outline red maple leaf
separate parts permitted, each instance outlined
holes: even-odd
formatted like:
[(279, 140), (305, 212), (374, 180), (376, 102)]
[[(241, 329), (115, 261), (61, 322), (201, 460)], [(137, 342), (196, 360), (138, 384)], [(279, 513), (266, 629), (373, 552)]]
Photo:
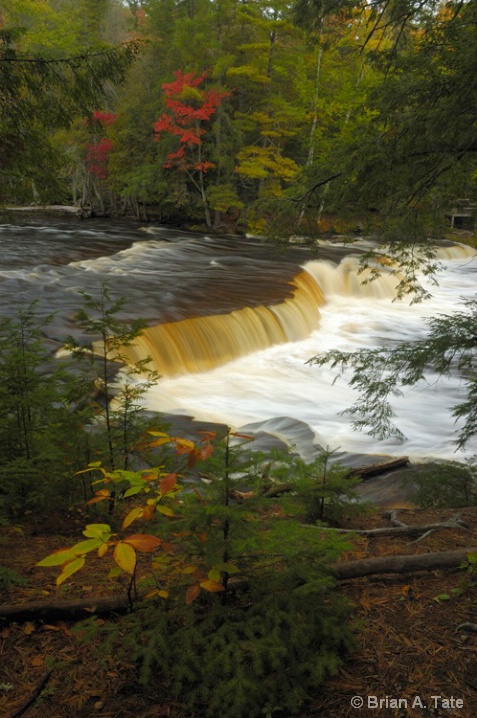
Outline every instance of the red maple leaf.
[(166, 96), (166, 108), (168, 112), (163, 113), (154, 125), (155, 140), (159, 142), (164, 135), (175, 136), (179, 138), (180, 148), (176, 151), (168, 154), (164, 167), (171, 168), (175, 166), (182, 170), (191, 169), (205, 172), (216, 165), (210, 162), (198, 161), (194, 156), (194, 149), (202, 145), (202, 138), (206, 131), (200, 124), (209, 121), (225, 97), (229, 96), (230, 92), (225, 90), (221, 91), (212, 88), (206, 89), (198, 89), (206, 77), (206, 73), (197, 76), (193, 73), (184, 73), (179, 69), (174, 73), (176, 79), (170, 83), (164, 83), (162, 87)]

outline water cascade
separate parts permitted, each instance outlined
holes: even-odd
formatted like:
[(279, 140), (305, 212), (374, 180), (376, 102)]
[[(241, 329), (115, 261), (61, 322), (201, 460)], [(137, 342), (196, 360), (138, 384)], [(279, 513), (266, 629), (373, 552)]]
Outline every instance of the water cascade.
[[(360, 267), (359, 256), (351, 255), (345, 257), (338, 263), (327, 260), (306, 261), (301, 272), (288, 282), (291, 289), (291, 296), (283, 301), (272, 304), (241, 308), (230, 312), (190, 318), (174, 322), (166, 322), (148, 327), (134, 347), (125, 348), (124, 354), (133, 362), (149, 357), (154, 361), (152, 365), (162, 376), (171, 377), (189, 373), (205, 372), (233, 360), (276, 345), (305, 339), (320, 326), (320, 307), (332, 296), (353, 297), (357, 299), (367, 298), (392, 300), (396, 295), (400, 275), (385, 265), (379, 267), (379, 276), (372, 275), (371, 270)], [(438, 247), (436, 258), (444, 260), (473, 257), (475, 253), (473, 249), (463, 244)]]
[(238, 358), (276, 345), (303, 340), (320, 327), (320, 308), (325, 302), (327, 297), (336, 294), (359, 297), (392, 298), (396, 292), (397, 278), (385, 269), (380, 276), (371, 280), (369, 270), (360, 271), (359, 261), (357, 257), (350, 256), (343, 259), (338, 265), (329, 261), (319, 260), (308, 262), (304, 265), (304, 269), (291, 280), (292, 294), (282, 302), (266, 306), (246, 307), (232, 312), (165, 323), (146, 328), (134, 346), (125, 348), (124, 353), (132, 363), (150, 356), (153, 361), (151, 366), (163, 376), (171, 377), (189, 373), (204, 372)]
[[(459, 428), (451, 415), (450, 407), (462, 399), (459, 377), (440, 379), (429, 370), (425, 381), (393, 400), (397, 424), (407, 438), (403, 443), (394, 438), (378, 441), (373, 437), (351, 430), (352, 417), (345, 412), (355, 399), (345, 379), (333, 384), (336, 373), (331, 367), (316, 367), (306, 364), (310, 358), (321, 351), (336, 349), (351, 351), (366, 347), (391, 346), (402, 340), (412, 340), (424, 336), (427, 318), (456, 310), (462, 298), (475, 296), (476, 252), (468, 247), (452, 249), (453, 259), (442, 258), (442, 270), (436, 287), (423, 276), (423, 284), (433, 295), (432, 299), (409, 307), (409, 301), (394, 301), (397, 278), (387, 270), (377, 279), (363, 285), (357, 258), (347, 258), (339, 264), (315, 260), (306, 264), (306, 270), (322, 289), (326, 302), (320, 306), (320, 326), (304, 339), (274, 346), (248, 354), (200, 375), (188, 374), (162, 380), (147, 393), (146, 406), (172, 414), (192, 416), (199, 421), (215, 421), (236, 427), (243, 431), (266, 432), (294, 445), (299, 445), (303, 456), (317, 444), (357, 455), (377, 453), (395, 455), (408, 455), (416, 459), (435, 457), (460, 460), (477, 452), (477, 440), (470, 442), (465, 452), (455, 455), (455, 442)], [(305, 430), (312, 436), (303, 441)]]
[(402, 445), (394, 439), (381, 440), (351, 430), (351, 417), (344, 412), (355, 400), (346, 380), (332, 384), (336, 373), (329, 367), (310, 366), (307, 361), (317, 353), (331, 349), (350, 351), (365, 347), (395, 346), (399, 341), (424, 337), (427, 318), (458, 309), (463, 298), (475, 298), (477, 262), (473, 248), (441, 241), (436, 258), (442, 265), (437, 286), (422, 278), (433, 299), (411, 306), (408, 301), (393, 301), (399, 276), (384, 262), (377, 280), (360, 271), (359, 254), (371, 248), (364, 239), (354, 243), (320, 242), (317, 259), (310, 260), (310, 251), (296, 245), (283, 253), (271, 245), (239, 238), (212, 238), (165, 228), (154, 228), (154, 238), (145, 240), (145, 233), (127, 223), (102, 222), (82, 223), (73, 218), (54, 220), (23, 216), (0, 227), (0, 319), (13, 316), (36, 300), (40, 316), (54, 315), (43, 331), (52, 354), (62, 347), (69, 333), (83, 339), (72, 318), (82, 303), (80, 290), (97, 297), (102, 283), (108, 282), (114, 298), (127, 298), (121, 319), (144, 318), (149, 328), (133, 359), (151, 355), (163, 378), (145, 396), (145, 407), (179, 417), (188, 416), (202, 422), (215, 421), (280, 438), (299, 447), (301, 455), (311, 457), (317, 444), (356, 454), (384, 453), (424, 457), (461, 458), (477, 454), (477, 440), (470, 443), (463, 455), (454, 456), (457, 429), (449, 409), (464, 398), (458, 376), (439, 380), (429, 371), (426, 381), (392, 400), (398, 426), (408, 438)]
[(174, 376), (187, 373), (206, 371), (239, 357), (282, 343), (304, 339), (319, 326), (320, 317), (319, 306), (325, 302), (319, 285), (308, 271), (302, 271), (291, 282), (292, 296), (279, 303), (268, 306), (248, 307), (228, 313), (188, 319), (166, 323), (147, 328), (134, 346), (125, 348), (123, 353), (134, 362), (149, 356), (153, 359), (153, 366), (162, 376)]

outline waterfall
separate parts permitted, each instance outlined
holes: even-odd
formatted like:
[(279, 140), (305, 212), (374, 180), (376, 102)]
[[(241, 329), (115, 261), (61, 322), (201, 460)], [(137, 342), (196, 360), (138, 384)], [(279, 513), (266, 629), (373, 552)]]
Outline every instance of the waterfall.
[(460, 458), (477, 453), (477, 440), (471, 443), (464, 454), (454, 455), (458, 429), (448, 409), (464, 399), (458, 378), (439, 379), (429, 371), (426, 380), (393, 400), (397, 424), (408, 438), (403, 445), (392, 439), (381, 441), (351, 430), (351, 417), (345, 413), (355, 398), (345, 379), (334, 384), (335, 372), (329, 367), (310, 366), (307, 361), (318, 353), (333, 349), (345, 351), (394, 345), (403, 340), (411, 341), (426, 335), (426, 318), (458, 309), (462, 298), (475, 298), (477, 264), (473, 248), (441, 241), (435, 258), (443, 264), (436, 287), (423, 276), (423, 283), (433, 299), (409, 307), (409, 301), (393, 301), (399, 277), (383, 257), (379, 279), (360, 271), (359, 254), (372, 248), (363, 240), (347, 244), (321, 242), (318, 249), (320, 259), (311, 260), (307, 249), (295, 246), (283, 253), (270, 245), (237, 238), (213, 238), (157, 227), (155, 239), (145, 241), (143, 232), (128, 223), (101, 222), (83, 223), (71, 218), (56, 221), (22, 218), (15, 224), (0, 225), (0, 318), (12, 317), (35, 301), (42, 318), (54, 314), (43, 330), (48, 347), (55, 353), (70, 333), (83, 340), (72, 318), (82, 303), (80, 290), (97, 297), (102, 283), (108, 283), (114, 297), (127, 299), (120, 318), (126, 320), (142, 317), (149, 324), (140, 345), (130, 356), (131, 361), (151, 355), (162, 378), (146, 395), (144, 405), (159, 412), (224, 423), (237, 428), (250, 423), (255, 431), (281, 436), (287, 443), (298, 446), (302, 455), (312, 456), (316, 443), (356, 454), (371, 453), (406, 454), (412, 457)]
[(145, 400), (146, 407), (173, 414), (192, 416), (198, 421), (216, 421), (247, 431), (250, 425), (254, 431), (265, 431), (295, 445), (305, 429), (316, 439), (307, 439), (309, 453), (316, 443), (356, 455), (370, 454), (407, 455), (416, 460), (430, 458), (462, 459), (477, 453), (477, 440), (471, 441), (465, 451), (455, 454), (459, 426), (451, 416), (450, 407), (463, 400), (459, 378), (440, 378), (429, 370), (425, 380), (393, 400), (397, 425), (407, 437), (403, 444), (393, 437), (382, 441), (351, 429), (352, 417), (346, 411), (356, 398), (347, 383), (348, 376), (334, 384), (336, 372), (329, 367), (310, 366), (307, 361), (319, 352), (335, 349), (346, 351), (395, 345), (400, 341), (410, 341), (425, 336), (427, 318), (457, 310), (462, 298), (475, 296), (477, 265), (475, 252), (467, 248), (454, 250), (454, 259), (443, 259), (437, 287), (423, 277), (423, 284), (433, 295), (431, 299), (410, 307), (408, 301), (394, 301), (394, 283), (399, 279), (387, 271), (377, 280), (364, 285), (356, 274), (359, 268), (357, 258), (348, 258), (336, 265), (327, 262), (313, 261), (305, 265), (305, 271), (321, 289), (325, 300), (320, 306), (320, 323), (306, 338), (253, 352), (198, 375), (190, 374), (162, 379), (157, 386), (149, 390)]
[(207, 371), (233, 360), (276, 345), (303, 340), (320, 327), (320, 309), (331, 295), (339, 295), (358, 298), (370, 297), (378, 299), (395, 297), (398, 280), (385, 266), (379, 276), (372, 279), (370, 270), (362, 271), (357, 257), (345, 257), (338, 265), (330, 261), (318, 260), (306, 262), (302, 269), (289, 283), (292, 290), (291, 296), (283, 301), (266, 306), (246, 307), (232, 312), (163, 323), (146, 328), (134, 346), (124, 348), (125, 355), (132, 363), (150, 356), (152, 360), (151, 367), (166, 377)]
[(147, 327), (134, 346), (124, 348), (124, 354), (133, 362), (150, 356), (153, 361), (151, 366), (164, 376), (174, 376), (187, 373), (206, 371), (239, 357), (282, 343), (304, 339), (315, 329), (319, 327), (320, 315), (319, 308), (325, 301), (319, 285), (309, 272), (303, 271), (290, 281), (292, 296), (279, 303), (266, 306), (248, 307), (228, 313), (194, 318)]

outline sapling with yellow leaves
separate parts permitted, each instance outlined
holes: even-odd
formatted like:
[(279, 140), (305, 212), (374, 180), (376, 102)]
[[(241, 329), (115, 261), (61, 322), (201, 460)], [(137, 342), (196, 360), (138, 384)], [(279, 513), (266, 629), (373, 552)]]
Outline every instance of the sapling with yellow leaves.
[(102, 628), (95, 622), (81, 626), (86, 641), (92, 633), (104, 635), (100, 652), (136, 665), (140, 683), (161, 682), (170, 701), (179, 701), (186, 711), (209, 718), (224, 714), (230, 718), (259, 718), (276, 707), (288, 713), (297, 711), (328, 675), (336, 673), (345, 652), (353, 646), (349, 605), (333, 590), (334, 580), (329, 567), (349, 545), (344, 538), (332, 532), (311, 532), (282, 508), (279, 497), (266, 494), (270, 485), (267, 456), (249, 450), (253, 439), (227, 430), (224, 439), (218, 439), (210, 432), (204, 432), (196, 442), (154, 431), (148, 447), (164, 450), (165, 460), (156, 467), (140, 471), (108, 470), (92, 464), (86, 470), (100, 473), (93, 504), (109, 501), (114, 488), (125, 487), (124, 500), (130, 503), (117, 533), (106, 523), (86, 525), (83, 540), (44, 559), (39, 566), (59, 566), (58, 586), (78, 572), (93, 554), (113, 560), (117, 571), (129, 576), (128, 597), (132, 608), (140, 554), (150, 554), (150, 580), (145, 589), (145, 598), (125, 617)]
[[(100, 478), (91, 485), (101, 486), (87, 503), (91, 505), (114, 500), (119, 486), (122, 491), (124, 500), (142, 494), (145, 498), (145, 503), (133, 505), (124, 517), (120, 530), (124, 532), (134, 523), (142, 521), (159, 529), (151, 522), (158, 516), (176, 520), (180, 519), (181, 506), (177, 496), (184, 490), (178, 479), (185, 476), (178, 471), (192, 469), (198, 460), (207, 459), (213, 450), (214, 433), (206, 431), (198, 443), (178, 437), (171, 437), (163, 431), (149, 431), (152, 438), (147, 445), (149, 449), (167, 445), (174, 448), (178, 466), (174, 472), (163, 466), (134, 471), (117, 469), (113, 471), (107, 470), (98, 462), (93, 462), (78, 474), (100, 472)], [(176, 572), (178, 561), (173, 556), (177, 553), (175, 548), (161, 538), (151, 533), (136, 533), (119, 537), (107, 523), (88, 524), (82, 534), (87, 538), (69, 548), (58, 550), (38, 563), (42, 567), (60, 567), (61, 571), (56, 580), (57, 587), (85, 566), (87, 555), (95, 553), (101, 558), (111, 554), (118, 568), (130, 576), (128, 594), (131, 600), (136, 583), (137, 552), (154, 553), (162, 547), (163, 558), (171, 555), (166, 564)], [(188, 588), (187, 600), (191, 601), (190, 585), (195, 587), (193, 593), (198, 593), (202, 589), (210, 591), (223, 590), (223, 586), (193, 567), (193, 571), (187, 571), (197, 580), (193, 585), (187, 578)], [(157, 587), (149, 594), (167, 598), (168, 591)], [(167, 535), (168, 529), (162, 525), (163, 532)]]

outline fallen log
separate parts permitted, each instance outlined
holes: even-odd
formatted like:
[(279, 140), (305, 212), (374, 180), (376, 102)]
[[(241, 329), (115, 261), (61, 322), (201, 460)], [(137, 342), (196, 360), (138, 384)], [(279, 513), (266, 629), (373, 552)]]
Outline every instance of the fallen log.
[(348, 471), (346, 475), (349, 477), (357, 476), (363, 479), (366, 479), (383, 473), (389, 470), (407, 465), (410, 462), (409, 457), (404, 456), (377, 463), (365, 465), (357, 468), (353, 468)]
[[(347, 561), (330, 565), (329, 570), (337, 580), (347, 580), (369, 576), (383, 574), (410, 573), (457, 567), (467, 559), (467, 553), (477, 553), (477, 546), (453, 551), (441, 552), (413, 555), (398, 555), (385, 557)], [(0, 622), (54, 619), (79, 620), (90, 615), (109, 613), (124, 613), (131, 609), (129, 597), (125, 594), (108, 597), (102, 597), (64, 601), (36, 602), (28, 604), (12, 604), (0, 605)], [(238, 585), (243, 586), (244, 582), (239, 578), (237, 583), (231, 583), (230, 587), (231, 591)], [(140, 594), (135, 601), (142, 601), (144, 596)]]
[(0, 605), (0, 622), (36, 620), (60, 620), (64, 619), (73, 620), (79, 620), (100, 613), (124, 613), (130, 610), (131, 604), (128, 594), (110, 596), (102, 596), (60, 601), (40, 601), (24, 604), (8, 604)]
[(446, 568), (456, 568), (467, 559), (467, 553), (476, 553), (477, 547), (473, 547), (454, 551), (437, 552), (413, 555), (399, 555), (367, 559), (361, 559), (334, 564), (331, 568), (333, 575), (340, 580), (345, 580), (381, 574), (409, 573), (423, 571), (431, 571)]
[(369, 538), (377, 538), (387, 536), (413, 536), (437, 530), (463, 528), (467, 528), (465, 524), (457, 517), (444, 522), (427, 524), (409, 525), (403, 525), (370, 529), (346, 529), (322, 526), (311, 524), (302, 524), (303, 527), (311, 528), (323, 531), (332, 531), (338, 533), (346, 533), (360, 535)]

